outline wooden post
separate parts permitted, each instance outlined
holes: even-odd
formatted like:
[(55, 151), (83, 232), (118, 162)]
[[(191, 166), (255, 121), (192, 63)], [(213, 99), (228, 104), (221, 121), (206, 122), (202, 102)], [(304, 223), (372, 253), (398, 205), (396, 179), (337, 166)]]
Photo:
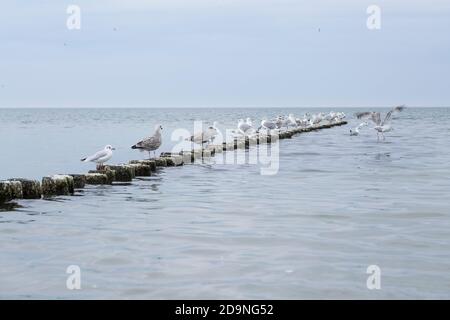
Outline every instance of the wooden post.
[(52, 196), (65, 195), (70, 195), (74, 194), (74, 184), (73, 177), (68, 175), (54, 175), (52, 176), (47, 176), (42, 178), (42, 193), (45, 199)]
[(11, 181), (5, 180), (7, 181), (0, 181), (0, 204), (16, 199), (20, 199), (23, 197), (22, 188), (22, 184), (18, 181)]
[(42, 195), (42, 191), (41, 184), (39, 181), (26, 179), (18, 178), (14, 179), (9, 180), (11, 181), (17, 181), (21, 183), (23, 199), (40, 199)]
[(91, 185), (111, 185), (114, 179), (113, 178), (114, 172), (112, 171), (108, 171), (108, 173), (101, 173), (94, 171), (90, 171), (89, 173), (85, 175), (86, 183), (86, 184)]
[(74, 188), (77, 189), (82, 189), (85, 187), (86, 181), (86, 176), (83, 174), (68, 174), (73, 177), (74, 183)]
[(114, 177), (114, 181), (121, 182), (131, 182), (134, 177), (135, 179), (135, 168), (129, 165), (128, 165), (122, 164), (124, 165), (110, 165), (106, 166), (106, 171), (110, 170), (114, 172), (115, 176)]

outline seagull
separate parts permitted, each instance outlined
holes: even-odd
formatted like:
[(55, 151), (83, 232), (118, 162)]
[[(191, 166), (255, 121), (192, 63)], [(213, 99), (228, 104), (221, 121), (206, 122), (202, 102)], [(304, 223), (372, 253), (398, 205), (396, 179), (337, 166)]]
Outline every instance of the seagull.
[(327, 122), (331, 123), (337, 118), (337, 114), (333, 111), (329, 113), (324, 116), (324, 120), (329, 121)]
[(288, 129), (289, 127), (289, 125), (296, 127), (298, 126), (297, 121), (294, 115), (293, 114), (289, 114), (288, 116), (287, 123)]
[(276, 126), (279, 130), (283, 125), (283, 121), (284, 123), (282, 116), (279, 115), (279, 117), (278, 115), (274, 121), (276, 125)]
[(247, 135), (247, 136), (254, 133), (255, 131), (255, 130), (252, 125), (253, 125), (251, 119), (249, 118), (247, 118), (245, 122), (242, 118), (238, 122), (237, 128), (238, 128), (237, 132), (245, 136)]
[(310, 115), (307, 113), (305, 113), (303, 117), (303, 119), (299, 118), (296, 119), (297, 125), (304, 127), (308, 126), (309, 123), (310, 125)]
[(298, 126), (302, 127), (305, 126), (307, 124), (307, 120), (305, 118), (301, 119), (302, 118), (296, 118), (297, 127)]
[(323, 114), (321, 113), (317, 114), (313, 114), (310, 120), (310, 125), (315, 125), (320, 123), (323, 119)]
[(103, 150), (101, 150), (90, 156), (81, 159), (82, 162), (94, 162), (98, 164), (98, 168), (103, 168), (105, 162), (106, 162), (112, 158), (114, 148), (110, 145), (106, 145)]
[(207, 129), (202, 132), (197, 133), (186, 139), (186, 140), (199, 144), (203, 145), (204, 143), (211, 142), (214, 140), (218, 133), (217, 125), (219, 124), (215, 121), (212, 126), (208, 127)]
[(261, 126), (259, 127), (257, 131), (260, 132), (258, 131), (262, 128), (266, 130), (267, 131), (277, 129), (277, 125), (274, 121), (266, 120), (268, 119), (263, 119), (261, 122)]
[(366, 122), (362, 122), (364, 123), (359, 124), (354, 130), (350, 129), (350, 136), (357, 136), (359, 135), (359, 131), (363, 126), (367, 126), (369, 124)]
[(287, 119), (286, 119), (282, 116), (277, 116), (277, 118), (275, 120), (276, 125), (278, 129), (280, 129), (284, 127), (288, 127), (289, 126), (289, 122), (291, 122)]
[(344, 119), (345, 119), (346, 116), (344, 112), (338, 112), (336, 115), (335, 121), (340, 121)]
[(138, 142), (130, 148), (134, 149), (138, 149), (141, 151), (148, 151), (149, 155), (149, 159), (151, 157), (150, 152), (153, 151), (155, 156), (155, 150), (156, 150), (161, 146), (162, 140), (161, 132), (163, 128), (161, 128), (163, 127), (159, 124), (155, 126), (155, 130), (153, 135), (149, 137), (145, 138), (141, 141)]
[(360, 112), (355, 114), (358, 119), (368, 119), (374, 122), (375, 126), (374, 128), (377, 132), (377, 140), (380, 141), (380, 133), (384, 141), (385, 139), (384, 133), (392, 131), (393, 129), (391, 125), (391, 122), (393, 114), (403, 111), (406, 107), (403, 105), (394, 108), (387, 113), (383, 121), (381, 120), (381, 116), (380, 112)]

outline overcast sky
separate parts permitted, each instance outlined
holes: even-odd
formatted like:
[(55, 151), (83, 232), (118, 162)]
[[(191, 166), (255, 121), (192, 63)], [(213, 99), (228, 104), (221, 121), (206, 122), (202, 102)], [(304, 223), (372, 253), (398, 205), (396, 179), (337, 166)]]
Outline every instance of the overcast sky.
[[(0, 12), (0, 107), (238, 107), (389, 106), (404, 103), (411, 106), (450, 106), (450, 1), (352, 0), (143, 0), (29, 1), (3, 0)], [(369, 30), (366, 25), (367, 7), (374, 3), (381, 7), (381, 30)], [(81, 30), (68, 30), (66, 9), (71, 3), (81, 7)]]

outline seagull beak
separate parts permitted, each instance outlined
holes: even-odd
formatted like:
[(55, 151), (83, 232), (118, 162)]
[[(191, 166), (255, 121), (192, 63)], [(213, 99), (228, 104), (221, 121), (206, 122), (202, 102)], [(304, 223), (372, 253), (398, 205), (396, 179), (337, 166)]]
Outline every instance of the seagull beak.
[(112, 148), (112, 150), (116, 150), (116, 148)]

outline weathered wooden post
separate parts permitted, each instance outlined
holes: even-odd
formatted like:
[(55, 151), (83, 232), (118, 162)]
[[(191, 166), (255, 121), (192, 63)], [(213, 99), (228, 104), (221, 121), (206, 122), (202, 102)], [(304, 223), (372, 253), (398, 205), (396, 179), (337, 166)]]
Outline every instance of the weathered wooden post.
[(6, 180), (4, 181), (0, 181), (0, 204), (16, 199), (20, 199), (23, 197), (22, 188), (22, 184), (18, 181), (10, 181)]
[(95, 171), (91, 171), (87, 174), (85, 175), (86, 183), (86, 184), (91, 185), (111, 185), (114, 180), (114, 172), (109, 170), (102, 173)]
[(167, 166), (167, 162), (165, 158), (156, 158), (155, 160), (154, 158), (157, 167), (165, 167)]
[(131, 164), (141, 164), (145, 165), (150, 166), (151, 171), (154, 172), (156, 171), (156, 164), (155, 160), (132, 160), (128, 163)]
[(40, 199), (42, 196), (42, 191), (41, 184), (39, 181), (26, 179), (18, 178), (14, 178), (16, 179), (10, 179), (10, 181), (15, 181), (20, 182), (22, 189), (22, 193), (23, 199)]
[(86, 176), (83, 174), (68, 174), (73, 177), (74, 184), (74, 188), (77, 189), (82, 189), (85, 187), (86, 181)]
[(179, 166), (183, 165), (183, 160), (182, 156), (178, 155), (173, 155), (169, 156), (164, 156), (160, 158), (165, 159), (167, 168), (168, 167)]
[(119, 165), (110, 165), (106, 166), (106, 171), (109, 170), (114, 171), (114, 181), (121, 182), (131, 182), (134, 177), (135, 179), (135, 168), (129, 165), (123, 164)]
[(151, 176), (152, 174), (152, 170), (151, 166), (143, 163), (135, 163), (127, 165), (133, 168), (134, 168), (135, 174), (136, 177), (141, 176)]
[(47, 176), (42, 178), (42, 193), (45, 199), (52, 196), (63, 195), (72, 195), (74, 192), (74, 184), (73, 177), (69, 175), (54, 175), (52, 176)]

